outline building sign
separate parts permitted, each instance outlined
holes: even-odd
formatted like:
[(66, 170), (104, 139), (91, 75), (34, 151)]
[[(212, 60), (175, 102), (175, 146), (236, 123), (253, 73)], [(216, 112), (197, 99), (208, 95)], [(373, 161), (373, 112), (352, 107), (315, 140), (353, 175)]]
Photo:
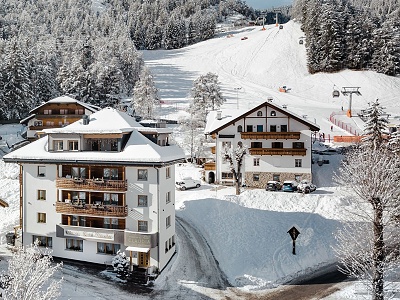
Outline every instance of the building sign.
[(139, 247), (148, 248), (152, 248), (151, 237), (151, 235), (140, 234), (131, 232), (125, 232), (125, 243), (124, 241), (125, 246)]
[(85, 238), (98, 239), (114, 241), (114, 233), (96, 232), (90, 231), (86, 231), (72, 230), (68, 229), (66, 230), (65, 231), (65, 235), (72, 236), (80, 237)]

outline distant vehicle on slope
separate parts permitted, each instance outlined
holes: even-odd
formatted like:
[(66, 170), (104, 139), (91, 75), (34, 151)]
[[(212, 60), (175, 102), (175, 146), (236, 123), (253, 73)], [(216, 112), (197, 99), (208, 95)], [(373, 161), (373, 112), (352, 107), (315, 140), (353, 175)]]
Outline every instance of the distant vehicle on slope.
[(249, 38), (245, 36), (246, 37), (242, 37), (241, 40), (247, 40)]

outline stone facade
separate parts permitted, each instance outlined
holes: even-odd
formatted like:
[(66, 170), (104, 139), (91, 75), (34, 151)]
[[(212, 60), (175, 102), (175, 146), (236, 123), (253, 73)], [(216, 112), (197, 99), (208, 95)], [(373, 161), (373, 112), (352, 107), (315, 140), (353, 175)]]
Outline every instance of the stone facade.
[[(295, 180), (296, 176), (300, 175), (299, 181), (303, 180), (307, 180), (311, 181), (312, 179), (312, 174), (310, 173), (281, 173), (273, 172), (275, 173), (267, 172), (246, 172), (245, 175), (244, 182), (248, 187), (257, 188), (265, 188), (267, 184), (268, 181), (270, 181), (274, 180), (274, 175), (279, 175), (279, 181), (283, 183), (284, 181), (291, 180)], [(258, 175), (258, 181), (254, 181), (254, 175)]]

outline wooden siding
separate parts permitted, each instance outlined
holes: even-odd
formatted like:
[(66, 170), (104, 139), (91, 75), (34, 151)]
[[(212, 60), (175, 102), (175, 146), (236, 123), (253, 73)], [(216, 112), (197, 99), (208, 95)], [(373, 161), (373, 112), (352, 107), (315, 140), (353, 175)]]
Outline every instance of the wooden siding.
[(302, 149), (282, 148), (250, 148), (250, 154), (253, 155), (271, 155), (292, 156), (305, 156), (306, 154), (306, 150), (308, 149)]
[(244, 139), (252, 139), (256, 140), (261, 139), (289, 139), (294, 139), (299, 140), (300, 138), (300, 132), (241, 132), (241, 138)]

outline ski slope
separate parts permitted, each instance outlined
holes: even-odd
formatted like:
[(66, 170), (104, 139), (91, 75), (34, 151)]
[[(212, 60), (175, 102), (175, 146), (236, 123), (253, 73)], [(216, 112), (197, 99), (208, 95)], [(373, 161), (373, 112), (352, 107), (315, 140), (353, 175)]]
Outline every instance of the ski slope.
[[(360, 87), (361, 96), (353, 95), (352, 106), (352, 111), (358, 111), (367, 107), (369, 102), (378, 98), (382, 104), (392, 116), (400, 115), (400, 102), (396, 101), (400, 91), (400, 77), (391, 77), (370, 71), (356, 71), (346, 70), (336, 73), (329, 73), (309, 74), (307, 70), (305, 45), (299, 45), (299, 38), (304, 36), (299, 24), (291, 20), (280, 29), (274, 25), (265, 26), (266, 30), (261, 30), (263, 26), (255, 26), (227, 31), (216, 38), (193, 45), (182, 49), (172, 50), (143, 51), (143, 58), (153, 73), (156, 85), (165, 103), (161, 115), (173, 117), (189, 102), (188, 95), (193, 82), (197, 77), (208, 72), (216, 73), (219, 77), (224, 96), (228, 99), (222, 108), (237, 108), (247, 110), (265, 101), (272, 96), (275, 102), (280, 105), (287, 105), (288, 109), (317, 123), (321, 128), (321, 132), (329, 132), (331, 124), (328, 120), (331, 113), (341, 111), (341, 107), (348, 108), (348, 97), (332, 98), (333, 88), (340, 90), (344, 87)], [(279, 87), (285, 85), (291, 90), (287, 93), (278, 92)], [(345, 134), (339, 128), (335, 128), (339, 134)]]

